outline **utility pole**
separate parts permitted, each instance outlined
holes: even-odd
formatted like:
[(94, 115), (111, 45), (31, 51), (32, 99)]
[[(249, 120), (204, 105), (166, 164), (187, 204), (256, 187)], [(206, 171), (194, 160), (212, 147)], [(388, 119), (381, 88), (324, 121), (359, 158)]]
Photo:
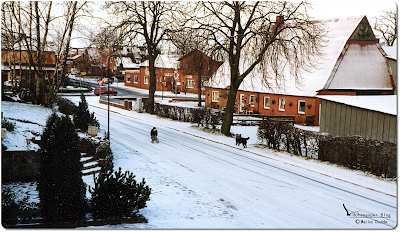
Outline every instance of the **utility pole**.
[(110, 89), (108, 75), (109, 77), (109, 66), (111, 54), (109, 54), (108, 57), (107, 62), (106, 77), (108, 88), (107, 94), (108, 96), (108, 122), (107, 131), (108, 129), (107, 134), (107, 139), (110, 145)]

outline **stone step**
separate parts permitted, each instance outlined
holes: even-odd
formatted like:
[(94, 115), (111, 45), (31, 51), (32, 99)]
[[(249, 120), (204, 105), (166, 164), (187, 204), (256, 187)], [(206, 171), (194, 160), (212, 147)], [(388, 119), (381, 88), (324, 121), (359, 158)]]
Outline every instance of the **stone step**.
[(83, 173), (83, 177), (84, 176), (95, 174), (100, 172), (101, 170), (102, 169), (98, 169), (88, 172)]
[(92, 165), (87, 166), (83, 166), (82, 170), (86, 170), (98, 167), (100, 165), (97, 163)]
[(93, 158), (81, 161), (83, 165), (84, 164), (89, 163), (97, 160), (93, 157)]

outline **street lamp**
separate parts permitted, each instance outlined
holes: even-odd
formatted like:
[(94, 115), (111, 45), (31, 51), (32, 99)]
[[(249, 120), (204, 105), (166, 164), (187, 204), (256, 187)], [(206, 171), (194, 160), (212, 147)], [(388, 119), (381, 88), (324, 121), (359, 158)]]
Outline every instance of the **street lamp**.
[(107, 90), (108, 102), (108, 118), (107, 139), (110, 145), (110, 96), (109, 75), (110, 70), (109, 66), (111, 55), (109, 55), (107, 61), (107, 66), (106, 73), (105, 77), (107, 81), (108, 91)]

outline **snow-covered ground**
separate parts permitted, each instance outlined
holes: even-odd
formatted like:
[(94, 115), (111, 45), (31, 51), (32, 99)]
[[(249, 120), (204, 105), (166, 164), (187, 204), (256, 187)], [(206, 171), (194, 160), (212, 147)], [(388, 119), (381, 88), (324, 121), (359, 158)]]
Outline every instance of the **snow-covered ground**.
[[(152, 228), (163, 229), (186, 228), (220, 229), (281, 228), (346, 228), (394, 228), (397, 224), (397, 185), (395, 181), (378, 178), (363, 172), (345, 169), (328, 163), (296, 156), (283, 152), (258, 148), (253, 145), (259, 143), (256, 136), (257, 127), (249, 126), (232, 126), (232, 132), (241, 134), (245, 137), (250, 137), (248, 148), (236, 147), (234, 138), (202, 132), (189, 123), (184, 123), (112, 107), (110, 115), (110, 131), (111, 145), (114, 155), (115, 167), (133, 172), (138, 180), (144, 178), (152, 190), (151, 199), (140, 213), (150, 221), (146, 224), (106, 225), (98, 228)], [(100, 133), (107, 131), (107, 106), (99, 103), (99, 97), (86, 96), (89, 107), (101, 124)], [(14, 114), (15, 103), (2, 103), (3, 116), (8, 118), (24, 117), (24, 112), (32, 112), (31, 107)], [(158, 127), (160, 143), (154, 145), (150, 141), (150, 131), (153, 126)], [(93, 187), (93, 177), (85, 175), (84, 182)], [(40, 122), (32, 121), (44, 125), (46, 113), (41, 116)], [(80, 99), (78, 96), (69, 98), (77, 103)], [(350, 213), (348, 217), (346, 210)]]

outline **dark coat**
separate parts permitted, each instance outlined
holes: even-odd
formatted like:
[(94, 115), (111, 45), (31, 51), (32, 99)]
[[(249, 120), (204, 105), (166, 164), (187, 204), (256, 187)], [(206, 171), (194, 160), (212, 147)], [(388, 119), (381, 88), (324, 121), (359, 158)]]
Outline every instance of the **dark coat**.
[(157, 136), (158, 135), (158, 131), (156, 129), (152, 129), (151, 132), (151, 136)]

